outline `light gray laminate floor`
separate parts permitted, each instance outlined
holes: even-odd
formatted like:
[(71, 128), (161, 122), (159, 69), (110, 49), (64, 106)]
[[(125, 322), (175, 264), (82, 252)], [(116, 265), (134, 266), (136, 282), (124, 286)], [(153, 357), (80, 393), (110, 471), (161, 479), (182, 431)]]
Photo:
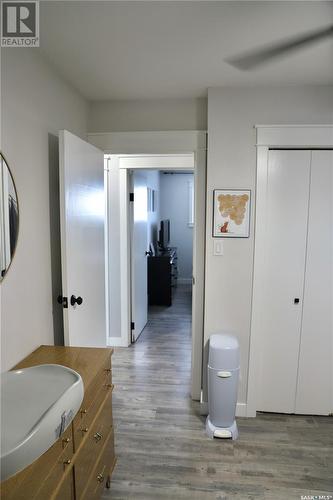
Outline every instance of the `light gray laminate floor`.
[(112, 477), (111, 491), (106, 489), (102, 500), (119, 499), (250, 499), (285, 500), (300, 499), (302, 495), (333, 495), (333, 418), (271, 414), (260, 414), (255, 419), (237, 418), (240, 436), (236, 442), (207, 439), (204, 430), (204, 417), (200, 416), (198, 404), (190, 400), (191, 326), (191, 301), (189, 288), (178, 287), (173, 306), (169, 308), (152, 308), (147, 325), (136, 344), (129, 348), (116, 348), (113, 356), (114, 414), (117, 464)]

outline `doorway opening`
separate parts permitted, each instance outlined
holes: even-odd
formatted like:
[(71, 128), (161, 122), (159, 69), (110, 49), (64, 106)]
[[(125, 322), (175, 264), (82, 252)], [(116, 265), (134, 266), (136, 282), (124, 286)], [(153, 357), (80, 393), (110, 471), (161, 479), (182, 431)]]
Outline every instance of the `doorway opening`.
[[(156, 342), (156, 332), (167, 334), (167, 330), (181, 330), (187, 339), (190, 365), (189, 375), (192, 382), (192, 398), (199, 400), (201, 393), (203, 304), (203, 295), (204, 251), (205, 195), (205, 158), (202, 154), (186, 153), (163, 155), (107, 155), (106, 161), (108, 200), (108, 236), (107, 240), (108, 254), (108, 291), (110, 308), (109, 319), (109, 345), (126, 347), (135, 342), (148, 342), (150, 335)], [(182, 341), (171, 335), (175, 344)]]
[[(192, 281), (194, 208), (194, 177), (193, 168), (181, 170), (138, 169), (129, 171), (130, 228), (131, 282), (131, 343), (136, 342), (142, 334), (155, 336), (170, 333), (181, 336), (178, 322), (183, 324), (184, 335), (188, 334), (190, 344), (192, 305)], [(177, 337), (176, 342), (182, 340)], [(185, 166), (188, 161), (183, 161)]]

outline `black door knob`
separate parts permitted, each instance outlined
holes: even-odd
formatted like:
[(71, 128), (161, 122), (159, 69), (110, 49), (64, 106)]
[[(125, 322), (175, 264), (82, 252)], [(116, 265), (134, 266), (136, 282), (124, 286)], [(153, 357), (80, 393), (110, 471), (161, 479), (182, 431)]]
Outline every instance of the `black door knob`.
[(73, 294), (70, 299), (70, 303), (73, 307), (75, 304), (80, 305), (84, 302), (83, 301), (82, 297), (80, 297), (80, 296), (76, 298)]

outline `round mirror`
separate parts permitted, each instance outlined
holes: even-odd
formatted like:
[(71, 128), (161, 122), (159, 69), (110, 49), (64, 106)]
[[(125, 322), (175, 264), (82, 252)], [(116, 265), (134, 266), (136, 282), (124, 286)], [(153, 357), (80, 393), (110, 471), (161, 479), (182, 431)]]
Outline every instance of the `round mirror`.
[(17, 194), (13, 178), (5, 158), (0, 152), (0, 266), (1, 272), (0, 281), (2, 281), (10, 266), (13, 258), (17, 242), (19, 221), (19, 211)]

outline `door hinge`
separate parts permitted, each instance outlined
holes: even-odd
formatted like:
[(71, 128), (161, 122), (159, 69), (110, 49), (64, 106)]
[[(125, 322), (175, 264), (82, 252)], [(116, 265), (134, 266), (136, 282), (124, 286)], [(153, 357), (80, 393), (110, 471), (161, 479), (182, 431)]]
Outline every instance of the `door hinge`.
[(134, 330), (135, 328), (135, 323), (133, 322), (131, 322), (131, 330)]
[(129, 200), (130, 202), (134, 202), (134, 193), (129, 193)]

